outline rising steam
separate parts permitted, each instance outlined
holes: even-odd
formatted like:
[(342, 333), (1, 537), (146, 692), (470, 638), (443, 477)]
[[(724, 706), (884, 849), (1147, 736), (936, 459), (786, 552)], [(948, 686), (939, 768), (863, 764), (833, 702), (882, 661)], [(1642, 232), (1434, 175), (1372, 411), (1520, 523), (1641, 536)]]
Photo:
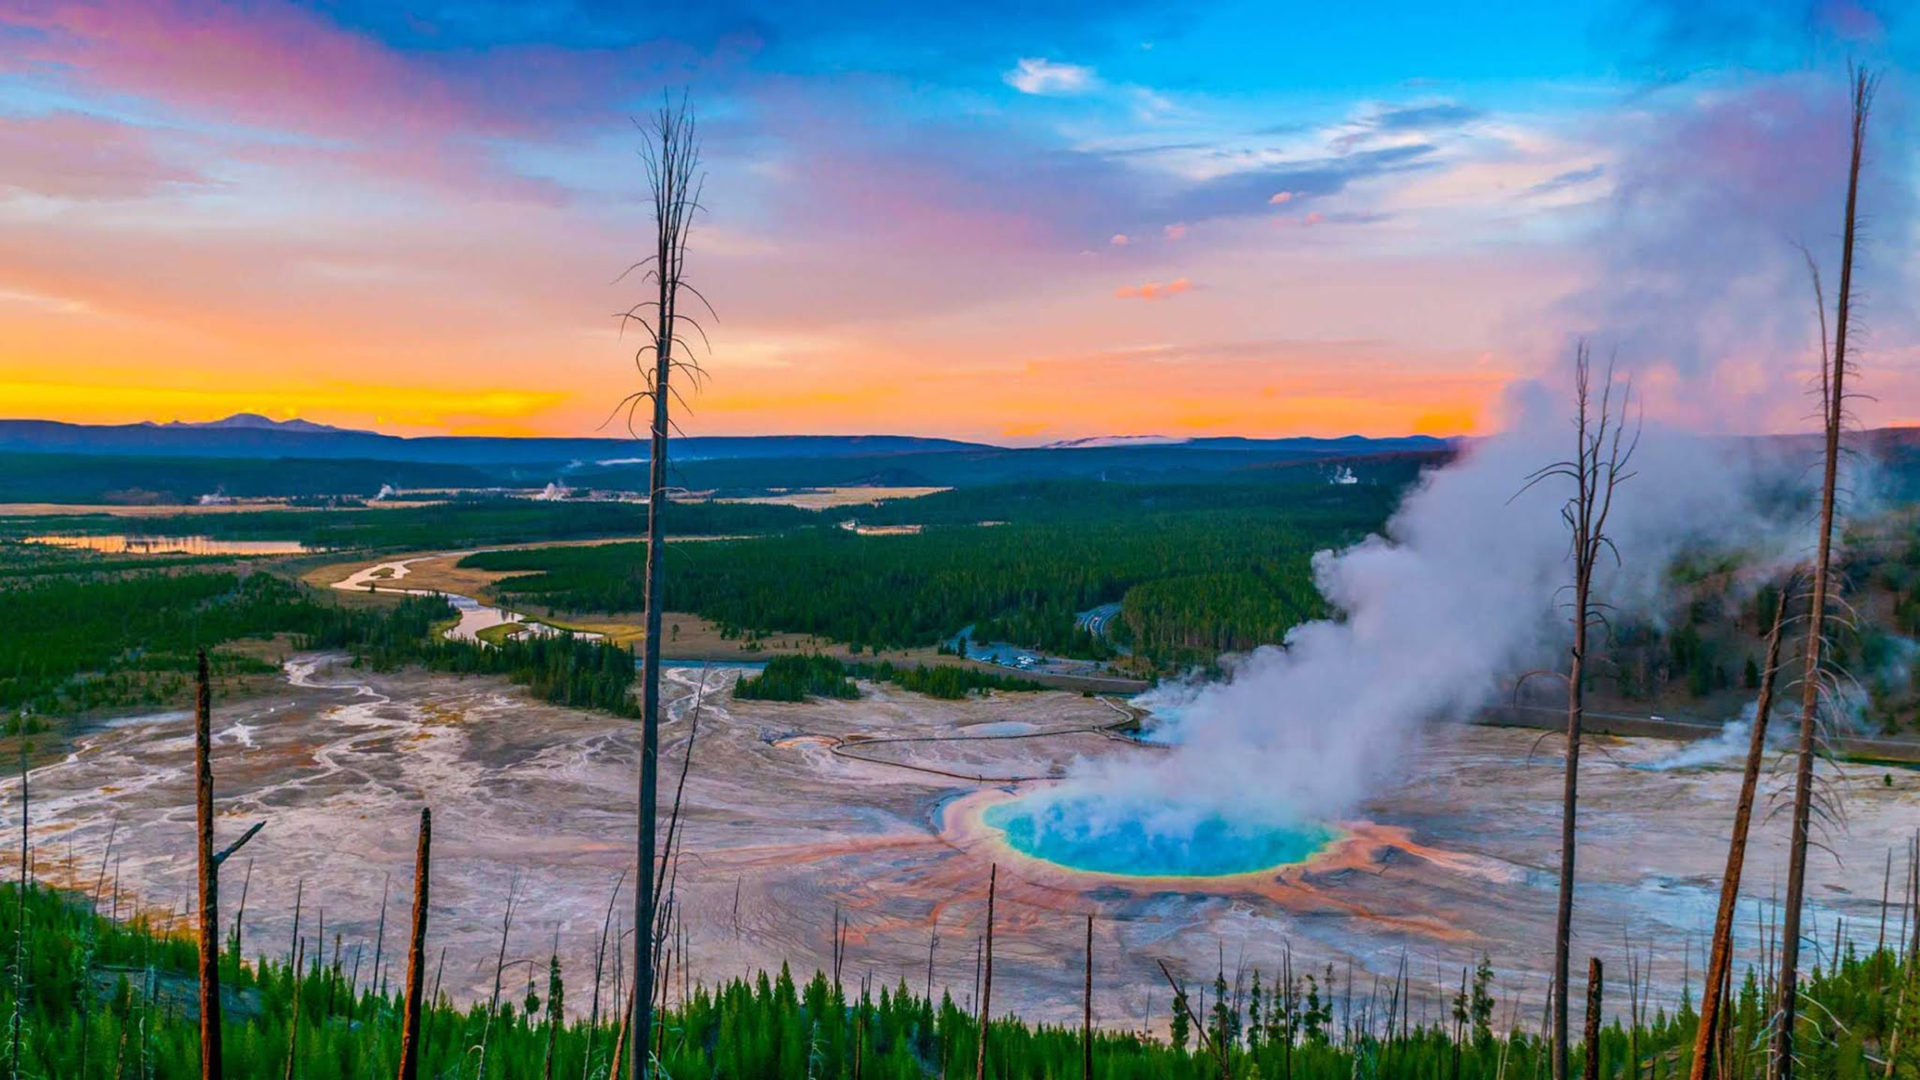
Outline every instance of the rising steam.
[[(1119, 820), (1145, 816), (1167, 832), (1185, 832), (1210, 814), (1235, 813), (1271, 821), (1333, 819), (1352, 814), (1362, 800), (1390, 777), (1433, 722), (1463, 719), (1501, 694), (1517, 671), (1557, 665), (1568, 631), (1560, 591), (1569, 579), (1567, 534), (1557, 512), (1566, 493), (1543, 484), (1525, 490), (1529, 473), (1567, 453), (1572, 441), (1557, 398), (1531, 386), (1513, 430), (1470, 447), (1456, 464), (1428, 475), (1407, 498), (1382, 534), (1316, 561), (1317, 584), (1340, 616), (1296, 627), (1283, 647), (1264, 647), (1237, 664), (1226, 681), (1164, 690), (1151, 703), (1165, 717), (1156, 735), (1173, 745), (1170, 753), (1081, 766), (1068, 782), (1103, 796)], [(1764, 560), (1785, 555), (1798, 545), (1753, 505), (1757, 466), (1729, 444), (1649, 428), (1635, 458), (1641, 474), (1622, 489), (1612, 522), (1622, 564), (1605, 568), (1601, 596), (1627, 613), (1653, 611), (1668, 569), (1680, 551), (1739, 544)]]
[[(1563, 669), (1569, 633), (1561, 590), (1570, 580), (1569, 538), (1558, 511), (1568, 492), (1549, 483), (1521, 492), (1533, 471), (1571, 455), (1570, 399), (1554, 380), (1518, 383), (1508, 394), (1505, 432), (1469, 446), (1454, 464), (1429, 474), (1410, 492), (1381, 535), (1315, 561), (1317, 584), (1338, 616), (1296, 627), (1282, 647), (1262, 648), (1235, 665), (1225, 681), (1163, 688), (1151, 698), (1169, 753), (1077, 765), (1061, 795), (1086, 808), (1082, 831), (1149, 829), (1192, 839), (1200, 823), (1222, 814), (1278, 824), (1349, 816), (1418, 749), (1436, 721), (1461, 720), (1505, 693), (1515, 673), (1539, 667)], [(1596, 214), (1597, 275), (1539, 322), (1589, 330), (1604, 356), (1616, 346), (1655, 416), (1697, 431), (1780, 431), (1783, 417), (1804, 411), (1805, 374), (1818, 369), (1813, 307), (1796, 241), (1805, 240), (1819, 259), (1840, 207), (1844, 94), (1834, 82), (1799, 75), (1763, 81), (1749, 92), (1692, 96), (1650, 120), (1658, 137), (1633, 132), (1613, 154), (1614, 195)], [(1757, 572), (1804, 555), (1807, 523), (1776, 494), (1797, 487), (1804, 461), (1763, 461), (1756, 443), (1694, 435), (1650, 421), (1609, 526), (1622, 562), (1601, 567), (1598, 594), (1621, 617), (1657, 620), (1669, 569), (1681, 551), (1736, 549)], [(1910, 195), (1881, 200), (1882, 228), (1912, 220)], [(1739, 147), (1724, 170), (1702, 172), (1701, 143)], [(1870, 184), (1878, 195), (1912, 178), (1903, 159)], [(1908, 331), (1911, 312), (1888, 305), (1882, 324)], [(1516, 351), (1542, 357), (1556, 351), (1540, 340), (1515, 340)], [(1870, 260), (1876, 279), (1897, 287), (1901, 274)]]

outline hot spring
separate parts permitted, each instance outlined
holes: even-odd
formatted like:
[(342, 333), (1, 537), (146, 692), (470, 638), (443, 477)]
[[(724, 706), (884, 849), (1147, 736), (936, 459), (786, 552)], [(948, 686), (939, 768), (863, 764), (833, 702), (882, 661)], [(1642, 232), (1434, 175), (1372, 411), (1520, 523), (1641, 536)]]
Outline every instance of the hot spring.
[(1229, 815), (1218, 810), (1175, 807), (1096, 794), (1053, 790), (1028, 794), (988, 806), (979, 820), (1020, 854), (1075, 871), (1130, 877), (1218, 877), (1253, 873), (1305, 862), (1337, 838), (1336, 831), (1326, 825), (1251, 811)]

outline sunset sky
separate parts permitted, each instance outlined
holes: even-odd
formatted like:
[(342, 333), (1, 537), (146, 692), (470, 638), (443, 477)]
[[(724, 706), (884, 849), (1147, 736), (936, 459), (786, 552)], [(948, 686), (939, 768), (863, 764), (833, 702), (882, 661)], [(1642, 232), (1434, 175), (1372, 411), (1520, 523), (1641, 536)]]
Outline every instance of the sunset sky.
[(725, 0), (680, 4), (483, 0), (96, 4), (13, 0), (0, 6), (0, 415), (96, 422), (213, 418), (244, 410), (403, 433), (593, 434), (636, 378), (611, 314), (639, 296), (619, 275), (650, 243), (637, 117), (684, 88), (699, 115), (708, 187), (693, 239), (692, 278), (717, 311), (688, 433), (919, 433), (1023, 443), (1106, 434), (1449, 434), (1497, 429), (1504, 389), (1564, 356), (1579, 333), (1633, 369), (1659, 415), (1716, 431), (1798, 428), (1818, 339), (1799, 242), (1835, 273), (1848, 60), (1883, 71), (1869, 164), (1863, 422), (1920, 422), (1920, 333), (1912, 101), (1920, 21), (1905, 5), (1853, 2), (1302, 3), (1003, 0), (935, 5), (883, 0)]

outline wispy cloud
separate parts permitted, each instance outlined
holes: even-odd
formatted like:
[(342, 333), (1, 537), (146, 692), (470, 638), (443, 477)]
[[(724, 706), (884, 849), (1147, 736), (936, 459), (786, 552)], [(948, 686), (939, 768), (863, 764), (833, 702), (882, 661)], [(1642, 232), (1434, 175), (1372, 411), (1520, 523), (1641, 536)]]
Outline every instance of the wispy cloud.
[(1424, 142), (1348, 153), (1338, 153), (1227, 172), (1191, 186), (1175, 200), (1174, 213), (1187, 220), (1255, 214), (1271, 206), (1337, 194), (1356, 182), (1383, 176), (1439, 166), (1434, 147)]
[(1115, 297), (1122, 299), (1159, 300), (1168, 299), (1191, 290), (1195, 287), (1188, 278), (1181, 277), (1165, 283), (1148, 282), (1138, 286), (1123, 287), (1115, 291)]
[(1531, 186), (1526, 192), (1531, 195), (1542, 195), (1551, 194), (1598, 180), (1606, 174), (1605, 165), (1596, 164), (1589, 167), (1563, 172)]
[(205, 178), (196, 170), (164, 159), (145, 130), (137, 126), (75, 112), (59, 112), (34, 117), (0, 117), (0, 191), (11, 189), (51, 198), (78, 200), (130, 199), (152, 194), (174, 185), (198, 184)]
[(1400, 107), (1386, 110), (1372, 118), (1372, 125), (1383, 131), (1394, 132), (1423, 131), (1454, 128), (1480, 118), (1483, 114), (1479, 109), (1455, 103), (1437, 103), (1427, 105)]
[(1098, 76), (1092, 68), (1080, 65), (1057, 62), (1043, 58), (1020, 58), (1014, 68), (1004, 74), (1003, 79), (1006, 84), (1023, 93), (1035, 95), (1066, 95), (1084, 93), (1099, 86)]

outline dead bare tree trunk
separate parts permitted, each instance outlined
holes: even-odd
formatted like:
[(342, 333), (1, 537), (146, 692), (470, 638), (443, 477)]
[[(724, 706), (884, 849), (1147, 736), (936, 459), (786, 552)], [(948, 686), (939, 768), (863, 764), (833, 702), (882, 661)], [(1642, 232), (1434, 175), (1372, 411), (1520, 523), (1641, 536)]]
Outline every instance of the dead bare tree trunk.
[[(1209, 1032), (1207, 1025), (1187, 1002), (1185, 991), (1178, 981), (1174, 979), (1164, 960), (1158, 960), (1157, 964), (1174, 994), (1173, 1008), (1179, 1013), (1184, 1013), (1201, 1046), (1206, 1049), (1215, 1060), (1222, 1080), (1232, 1080), (1231, 1070), (1224, 1048), (1217, 1043)], [(1201, 1012), (1205, 1012), (1204, 988)]]
[(1086, 941), (1083, 1010), (1083, 1045), (1082, 1080), (1093, 1080), (1092, 998), (1093, 916), (1089, 914), (1086, 921)]
[(861, 1080), (865, 1052), (866, 1030), (866, 1018), (868, 999), (868, 981), (863, 977), (855, 1010), (855, 1040), (852, 1067), (852, 1080)]
[(413, 905), (404, 996), (401, 1054), (397, 1080), (417, 1080), (422, 1020), (422, 994), (424, 978), (424, 946), (429, 910), (430, 880), (431, 808), (422, 808), (420, 818)]
[(553, 1080), (557, 1052), (559, 1028), (563, 1020), (563, 989), (560, 964), (557, 954), (558, 932), (557, 926), (554, 933), (554, 945), (550, 956), (547, 994), (546, 1043), (542, 1073), (543, 1080)]
[(1756, 789), (1765, 754), (1766, 737), (1780, 659), (1782, 632), (1789, 599), (1797, 586), (1797, 579), (1790, 580), (1780, 595), (1767, 643), (1766, 662), (1759, 688), (1746, 763), (1730, 840), (1699, 1014), (1689, 1080), (1706, 1080), (1717, 1024), (1725, 999), (1725, 987), (1730, 982), (1733, 922), (1735, 918)]
[(510, 880), (503, 918), (501, 937), (496, 962), (496, 970), (478, 1050), (478, 1061), (475, 1074), (477, 1078), (484, 1078), (491, 1033), (498, 1010), (501, 993), (506, 951), (517, 900), (517, 877)]
[(979, 1026), (975, 1080), (985, 1080), (986, 1074), (987, 1048), (990, 1019), (990, 1002), (992, 975), (992, 960), (994, 912), (997, 883), (997, 864), (990, 867), (990, 876), (986, 920), (983, 975), (981, 985), (979, 1016)]
[[(1629, 1016), (1627, 1070), (1627, 1080), (1639, 1080), (1640, 1070), (1640, 1037), (1642, 1022), (1642, 1005), (1645, 999), (1642, 989), (1642, 978), (1648, 974), (1633, 950), (1631, 942), (1623, 937), (1623, 943), (1627, 946), (1626, 959), (1628, 970)], [(1649, 965), (1651, 961), (1651, 944), (1649, 944)]]
[(1886, 950), (1886, 935), (1887, 913), (1890, 900), (1891, 860), (1891, 847), (1886, 852), (1883, 874), (1883, 894), (1879, 914), (1879, 923), (1875, 954), (1876, 958)]
[(1858, 188), (1865, 134), (1875, 84), (1864, 69), (1854, 72), (1851, 111), (1851, 145), (1834, 338), (1830, 362), (1823, 364), (1824, 463), (1817, 556), (1812, 572), (1812, 595), (1803, 663), (1800, 738), (1797, 752), (1786, 902), (1783, 914), (1776, 1027), (1774, 1034), (1773, 1073), (1775, 1080), (1792, 1080), (1798, 996), (1798, 964), (1813, 795), (1814, 762), (1819, 743), (1817, 730), (1822, 688), (1825, 613), (1831, 589), (1830, 576), (1840, 435), (1844, 414), (1852, 277), (1856, 238)]
[(300, 1019), (300, 1008), (304, 979), (304, 940), (296, 940), (291, 969), (293, 988), (288, 1027), (288, 1044), (284, 1080), (295, 1080), (298, 1054), (298, 1034)]
[[(684, 927), (684, 920), (677, 918), (676, 894), (679, 859), (681, 851), (684, 795), (692, 758), (698, 739), (708, 672), (704, 666), (690, 713), (685, 751), (668, 819), (664, 840), (659, 846), (658, 873), (651, 909), (655, 914), (657, 939), (655, 945), (656, 981), (662, 982), (657, 997), (657, 1008), (664, 1013), (671, 978), (667, 971), (671, 959), (670, 948), (673, 944), (672, 927)], [(683, 983), (686, 977), (684, 949), (680, 957)], [(656, 1044), (664, 1039), (664, 1027), (656, 1034)], [(659, 914), (667, 911), (664, 923)]]
[(27, 898), (31, 884), (30, 821), (30, 783), (27, 753), (23, 739), (20, 756), (21, 813), (20, 845), (20, 871), (17, 895), (17, 921), (12, 983), (13, 1007), (9, 1023), (10, 1037), (9, 1066), (11, 1080), (19, 1080), (22, 1074), (21, 1042), (25, 1020), (24, 1014), (28, 983), (28, 911)]
[(295, 962), (295, 955), (298, 950), (300, 942), (299, 928), (302, 914), (304, 887), (304, 878), (297, 879), (296, 890), (296, 899), (291, 938), (287, 957), (289, 965)]
[(634, 1080), (649, 1080), (652, 1071), (646, 1058), (652, 1022), (654, 977), (656, 820), (658, 806), (657, 773), (664, 554), (663, 511), (666, 504), (670, 377), (676, 366), (698, 377), (699, 368), (674, 352), (686, 344), (677, 334), (681, 316), (677, 311), (692, 213), (697, 208), (701, 187), (694, 119), (684, 100), (677, 107), (666, 103), (656, 113), (643, 154), (651, 188), (656, 229), (654, 254), (642, 263), (657, 288), (657, 299), (636, 304), (621, 315), (621, 326), (634, 321), (649, 330), (649, 340), (637, 351), (635, 359), (647, 386), (623, 401), (631, 431), (634, 412), (642, 401), (651, 405), (647, 542), (642, 687), (642, 731), (639, 788), (638, 885), (635, 896), (635, 1018), (630, 1046)]
[(832, 983), (837, 992), (841, 987), (841, 976), (842, 954), (844, 940), (839, 907), (836, 903), (832, 916), (832, 929), (830, 962), (832, 975)]
[(391, 878), (390, 872), (384, 879), (382, 899), (376, 934), (376, 942), (369, 988), (384, 997), (384, 987), (382, 983), (382, 975), (384, 956), (384, 934), (387, 918), (390, 894)]
[(230, 934), (229, 950), (232, 954), (236, 968), (241, 961), (243, 945), (243, 921), (249, 894), (251, 873), (253, 860), (249, 859), (243, 881), (243, 887)]
[(207, 655), (203, 649), (198, 653), (196, 673), (195, 751), (199, 926), (199, 994), (201, 1073), (204, 1080), (219, 1080), (223, 1076), (219, 979), (218, 867), (215, 861), (214, 840), (213, 785), (211, 758), (210, 682)]
[(627, 1058), (625, 1048), (630, 1045), (635, 1009), (634, 991), (630, 989), (627, 993), (627, 997), (622, 1015), (618, 1045), (609, 1067), (609, 1080), (622, 1080), (622, 1067)]
[(1584, 715), (1584, 687), (1591, 629), (1606, 622), (1596, 609), (1593, 594), (1593, 575), (1603, 554), (1614, 550), (1606, 529), (1615, 489), (1633, 475), (1627, 470), (1637, 442), (1637, 429), (1630, 437), (1624, 421), (1632, 403), (1631, 382), (1624, 385), (1617, 406), (1612, 397), (1616, 381), (1609, 365), (1596, 409), (1592, 397), (1590, 352), (1582, 341), (1575, 350), (1575, 457), (1541, 469), (1528, 479), (1528, 487), (1552, 477), (1573, 481), (1574, 491), (1562, 508), (1562, 517), (1569, 529), (1574, 566), (1570, 623), (1573, 630), (1569, 669), (1565, 677), (1568, 692), (1560, 868), (1552, 983), (1553, 1080), (1568, 1080), (1569, 1030), (1568, 1014), (1572, 915), (1575, 883), (1579, 765)]
[(1916, 836), (1909, 847), (1909, 870), (1905, 887), (1901, 940), (1896, 943), (1895, 956), (1901, 958), (1902, 984), (1889, 1026), (1890, 1032), (1886, 1042), (1884, 1077), (1888, 1080), (1895, 1080), (1900, 1057), (1903, 1034), (1912, 1022), (1910, 1011), (1917, 978), (1920, 974), (1920, 926), (1916, 926), (1910, 942), (1905, 927), (1905, 910), (1920, 910), (1920, 836)]
[(1585, 1045), (1584, 1080), (1599, 1080), (1602, 1065), (1601, 1034), (1603, 979), (1602, 961), (1597, 957), (1590, 957), (1587, 992), (1584, 1038)]
[[(335, 998), (340, 980), (342, 968), (341, 958), (342, 954), (342, 934), (337, 930), (333, 940), (332, 963), (326, 967), (326, 985), (327, 993), (322, 1012), (323, 1018), (329, 1018), (334, 1015)], [(324, 932), (321, 936), (322, 958), (324, 963)], [(322, 910), (322, 925), (324, 925), (324, 910)]]
[[(597, 1040), (600, 1018), (600, 1001), (609, 933), (613, 923), (613, 914), (625, 873), (624, 869), (617, 878), (603, 920), (603, 927), (596, 952), (595, 970), (592, 1000), (587, 1027), (586, 1049), (583, 1055), (582, 1080), (589, 1080), (593, 1057), (593, 1048)], [(612, 1053), (616, 1061), (623, 1050), (623, 1044), (616, 1044)], [(615, 954), (619, 952), (619, 943), (615, 941)]]

